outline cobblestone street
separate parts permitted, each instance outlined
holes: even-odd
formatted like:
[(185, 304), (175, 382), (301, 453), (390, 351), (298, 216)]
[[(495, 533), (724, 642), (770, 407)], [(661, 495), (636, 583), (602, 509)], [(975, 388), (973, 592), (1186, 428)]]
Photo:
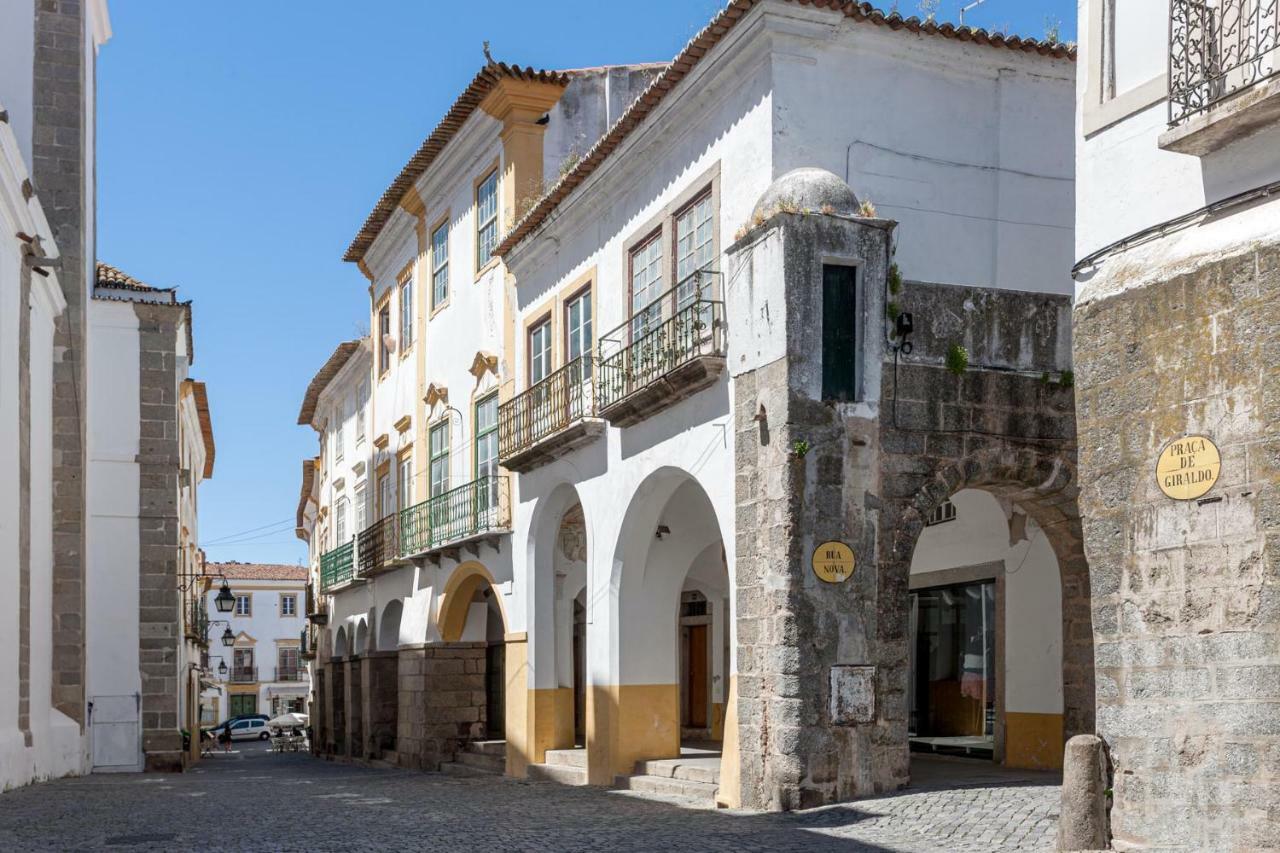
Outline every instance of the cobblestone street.
[(968, 773), (960, 788), (934, 788), (941, 761), (916, 770), (922, 786), (894, 795), (800, 813), (769, 815), (691, 809), (623, 793), (534, 782), (363, 768), (317, 760), (306, 755), (276, 755), (250, 743), (229, 756), (217, 755), (185, 775), (103, 775), (38, 784), (0, 795), (0, 849), (11, 851), (94, 849), (280, 851), (374, 850), (503, 851), (844, 851), (989, 851), (1053, 849), (1059, 793), (1052, 777)]

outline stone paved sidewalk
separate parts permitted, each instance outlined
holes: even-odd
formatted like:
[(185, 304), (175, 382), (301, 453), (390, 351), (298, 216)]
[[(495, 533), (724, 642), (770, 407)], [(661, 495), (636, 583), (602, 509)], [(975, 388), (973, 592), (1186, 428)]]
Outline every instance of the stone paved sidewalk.
[(936, 789), (939, 780), (921, 772), (925, 787), (845, 805), (785, 815), (767, 815), (693, 809), (613, 791), (564, 787), (549, 783), (369, 769), (322, 761), (303, 755), (272, 755), (253, 743), (228, 756), (217, 756), (184, 775), (102, 775), (47, 783), (0, 794), (0, 851), (112, 849), (170, 851), (190, 850), (247, 851), (428, 850), (455, 853), (506, 851), (610, 851), (842, 851), (960, 851), (1052, 850), (1059, 789), (1048, 780), (978, 776), (964, 780), (969, 787)]

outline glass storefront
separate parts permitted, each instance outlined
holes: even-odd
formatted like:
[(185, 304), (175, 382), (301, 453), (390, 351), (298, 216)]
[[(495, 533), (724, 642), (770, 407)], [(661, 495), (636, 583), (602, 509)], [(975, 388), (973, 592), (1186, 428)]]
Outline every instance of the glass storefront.
[(995, 663), (995, 581), (981, 581), (912, 591), (909, 697), (909, 732), (914, 749), (990, 758), (994, 741), (995, 701), (997, 683)]

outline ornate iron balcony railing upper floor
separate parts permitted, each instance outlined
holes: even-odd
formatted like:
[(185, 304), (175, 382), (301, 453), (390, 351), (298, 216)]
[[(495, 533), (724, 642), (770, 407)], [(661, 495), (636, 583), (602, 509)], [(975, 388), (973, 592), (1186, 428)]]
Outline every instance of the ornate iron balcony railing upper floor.
[(1280, 74), (1280, 0), (1171, 0), (1169, 38), (1169, 124), (1175, 125), (1206, 111), (1219, 102), (1234, 94)]
[(339, 585), (350, 581), (354, 576), (354, 543), (349, 541), (321, 555), (321, 585), (322, 591), (326, 592)]
[(402, 510), (400, 514), (400, 554), (406, 558), (445, 548), (482, 537), (509, 531), (510, 519), (508, 482), (505, 476), (493, 475), (481, 477)]

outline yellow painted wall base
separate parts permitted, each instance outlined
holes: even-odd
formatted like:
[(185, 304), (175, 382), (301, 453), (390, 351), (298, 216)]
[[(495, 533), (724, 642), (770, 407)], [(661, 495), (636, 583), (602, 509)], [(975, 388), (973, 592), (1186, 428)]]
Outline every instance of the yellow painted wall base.
[(677, 684), (591, 686), (587, 696), (587, 725), (588, 781), (594, 785), (612, 785), (617, 774), (632, 774), (636, 762), (640, 760), (678, 757), (680, 753), (679, 688)]
[(737, 713), (738, 689), (736, 674), (729, 677), (729, 687), (727, 705), (725, 710), (719, 788), (716, 796), (718, 804), (731, 808), (741, 808), (740, 760)]
[(1061, 770), (1064, 746), (1062, 714), (1017, 712), (1006, 711), (1005, 716), (1005, 765), (1012, 768), (1047, 770)]
[(514, 641), (509, 639), (505, 644), (504, 663), (504, 727), (506, 739), (506, 775), (522, 778), (526, 775), (530, 752), (529, 707), (533, 700), (528, 688), (527, 641)]

